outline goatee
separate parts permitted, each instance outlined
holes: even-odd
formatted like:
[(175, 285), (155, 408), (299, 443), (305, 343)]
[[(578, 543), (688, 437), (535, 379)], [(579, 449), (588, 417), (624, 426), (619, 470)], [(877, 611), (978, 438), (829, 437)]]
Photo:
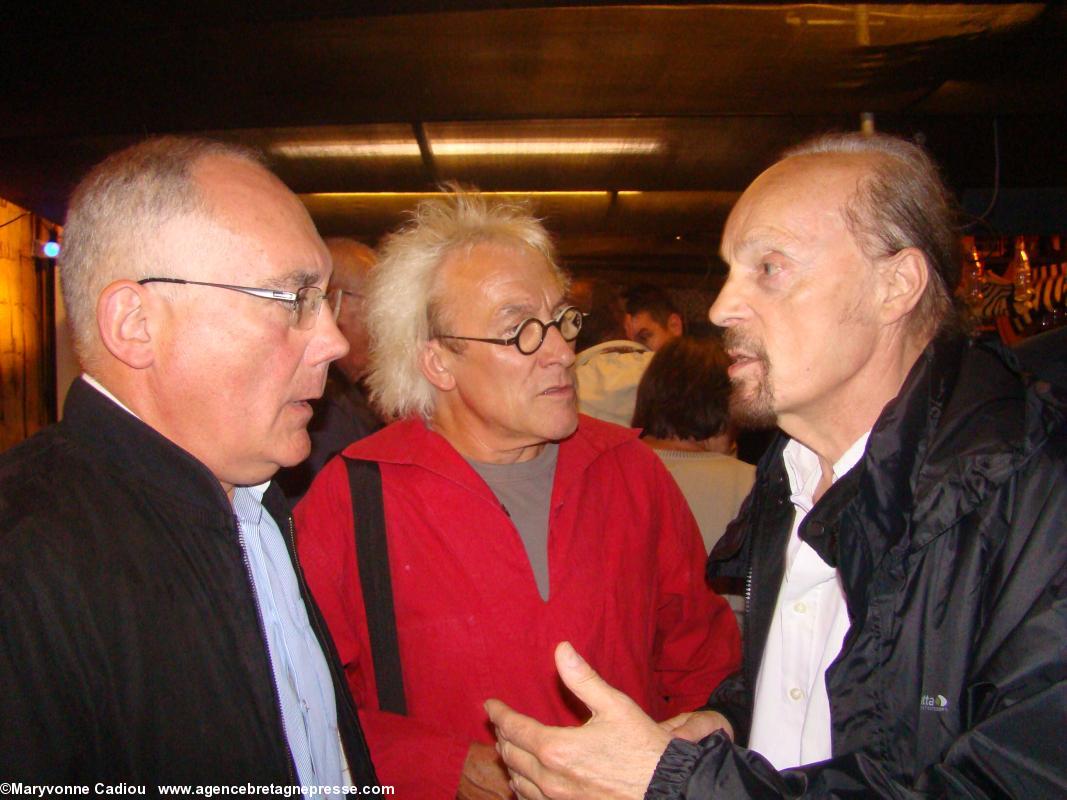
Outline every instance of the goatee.
[(730, 400), (730, 413), (732, 421), (742, 428), (756, 430), (772, 428), (777, 425), (777, 417), (774, 407), (774, 395), (770, 377), (770, 364), (768, 354), (759, 341), (746, 337), (739, 329), (731, 328), (724, 333), (723, 341), (725, 349), (730, 353), (739, 352), (744, 358), (758, 363), (761, 374), (730, 378), (733, 388)]

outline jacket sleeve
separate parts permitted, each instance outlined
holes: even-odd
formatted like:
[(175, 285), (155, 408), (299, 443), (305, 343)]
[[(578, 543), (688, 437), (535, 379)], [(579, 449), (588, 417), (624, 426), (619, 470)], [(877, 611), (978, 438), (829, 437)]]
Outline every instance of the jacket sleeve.
[(454, 798), (470, 743), (448, 733), (446, 719), (439, 726), (379, 710), (356, 554), (350, 491), (345, 463), (339, 456), (326, 465), (294, 512), (299, 560), (310, 588), (331, 632), (366, 737), (377, 774), (382, 785), (394, 787), (397, 797)]
[[(941, 762), (930, 766), (913, 780), (902, 780), (890, 773), (882, 762), (864, 753), (843, 754), (822, 762), (779, 772), (758, 753), (734, 745), (719, 732), (696, 744), (674, 739), (662, 756), (646, 794), (648, 799), (778, 800), (788, 798), (876, 797), (881, 798), (964, 798), (980, 800), (996, 797), (1067, 797), (1067, 778), (1062, 767), (1067, 761), (1067, 748), (1062, 732), (1067, 699), (1067, 685), (1061, 675), (1060, 681), (984, 720), (966, 732), (952, 745)], [(1059, 641), (1064, 641), (1063, 620), (1065, 610), (1061, 603)]]
[(734, 733), (734, 741), (747, 742), (751, 726), (752, 708), (753, 699), (751, 690), (742, 670), (737, 670), (722, 681), (715, 689), (701, 710), (712, 710), (724, 716), (730, 723)]
[(656, 534), (659, 547), (659, 588), (654, 659), (658, 697), (664, 697), (663, 707), (653, 709), (653, 715), (663, 719), (696, 708), (705, 702), (710, 691), (740, 666), (740, 636), (733, 613), (726, 601), (709, 588), (704, 578), (705, 550), (698, 526), (682, 493), (658, 458), (653, 456), (655, 504), (652, 518), (658, 522)]
[(914, 775), (902, 776), (886, 762), (867, 752), (844, 753), (829, 760), (779, 772), (755, 752), (736, 746), (717, 733), (698, 745), (674, 739), (662, 757), (645, 797), (654, 798), (745, 798), (854, 797), (915, 798), (1067, 797), (1067, 739), (1062, 735), (1067, 716), (1067, 549), (1063, 545), (1067, 521), (1067, 492), (1058, 486), (1063, 476), (1042, 476), (1046, 490), (1026, 494), (1013, 490), (1018, 515), (1009, 521), (1011, 532), (1003, 534), (1005, 543), (987, 566), (985, 623), (971, 644), (974, 673), (968, 678), (967, 709), (960, 733), (945, 750), (941, 759)]
[(91, 677), (81, 673), (81, 665), (91, 658), (87, 648), (75, 646), (69, 631), (79, 626), (50, 588), (48, 578), (41, 578), (42, 553), (22, 560), (8, 551), (0, 562), (0, 692), (0, 773), (4, 780), (20, 779), (44, 784), (71, 777), (76, 769), (77, 753), (93, 746), (91, 711), (73, 688), (83, 686)]

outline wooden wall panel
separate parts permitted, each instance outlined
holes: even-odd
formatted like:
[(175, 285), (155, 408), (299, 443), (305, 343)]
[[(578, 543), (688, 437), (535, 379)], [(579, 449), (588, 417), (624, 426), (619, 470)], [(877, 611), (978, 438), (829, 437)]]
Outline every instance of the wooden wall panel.
[(54, 225), (0, 198), (0, 272), (0, 450), (4, 450), (28, 437), (54, 420), (54, 347), (52, 273), (47, 260), (41, 260), (39, 269), (36, 257), (38, 242), (47, 238)]

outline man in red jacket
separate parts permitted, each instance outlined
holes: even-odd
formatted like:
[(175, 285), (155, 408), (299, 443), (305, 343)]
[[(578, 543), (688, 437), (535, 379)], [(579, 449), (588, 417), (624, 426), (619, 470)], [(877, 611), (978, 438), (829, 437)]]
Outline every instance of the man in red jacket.
[[(583, 317), (565, 301), (566, 284), (545, 229), (522, 208), (489, 203), (477, 194), (462, 193), (420, 205), (412, 222), (388, 240), (371, 281), (367, 306), (373, 344), (369, 383), (375, 403), (398, 423), (350, 446), (324, 469), (297, 510), (300, 559), (339, 649), (381, 779), (403, 796), (426, 798), (511, 797), (506, 771), (497, 757), (483, 702), (492, 695), (558, 725), (583, 721), (581, 705), (555, 678), (550, 646), (561, 639), (575, 641), (596, 667), (658, 719), (691, 709), (739, 663), (739, 637), (730, 609), (705, 586), (703, 542), (684, 498), (658, 459), (636, 439), (636, 432), (577, 414), (572, 349)], [(345, 459), (377, 462), (380, 470), (406, 715), (380, 711), (356, 553), (353, 512)]]

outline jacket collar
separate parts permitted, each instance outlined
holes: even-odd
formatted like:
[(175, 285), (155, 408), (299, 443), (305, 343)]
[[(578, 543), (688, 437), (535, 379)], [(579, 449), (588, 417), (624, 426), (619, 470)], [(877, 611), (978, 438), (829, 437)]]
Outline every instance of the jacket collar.
[[(919, 550), (971, 512), (1014, 473), (1047, 436), (1054, 420), (1063, 418), (1063, 404), (1041, 386), (1033, 387), (1019, 375), (1013, 355), (998, 345), (945, 336), (931, 342), (912, 369), (898, 396), (886, 406), (872, 430), (864, 460), (829, 490), (806, 521), (801, 535), (831, 563), (847, 560), (859, 575), (865, 572), (865, 561), (876, 563), (898, 544), (905, 551)], [(856, 552), (857, 542), (843, 543), (850, 551), (845, 560), (835, 536), (843, 514), (860, 514), (852, 530), (863, 531), (866, 551)], [(851, 504), (858, 494), (862, 510)]]
[(123, 481), (138, 485), (158, 502), (169, 506), (180, 505), (186, 513), (196, 514), (202, 518), (233, 520), (233, 511), (221, 484), (199, 460), (89, 385), (79, 377), (71, 386), (64, 405), (64, 416), (60, 426), (66, 436), (80, 443), (100, 459), (102, 467), (120, 476)]
[[(409, 418), (390, 425), (373, 435), (355, 442), (343, 451), (344, 457), (393, 464), (418, 466), (487, 498), (494, 499), (489, 488), (462, 456), (443, 436), (429, 428), (425, 422), (417, 418)], [(601, 454), (636, 439), (639, 431), (611, 424), (580, 414), (578, 427), (574, 434), (561, 441), (552, 497), (553, 508), (560, 504), (574, 485), (580, 482), (585, 471)]]
[[(872, 429), (864, 458), (830, 487), (802, 524), (799, 535), (828, 563), (840, 569), (842, 560), (847, 562), (856, 575), (869, 574), (871, 563), (879, 561), (886, 551), (902, 538), (911, 517), (915, 472), (925, 459), (926, 449), (941, 420), (945, 402), (956, 382), (963, 349), (962, 339), (928, 344), (912, 367), (898, 395), (886, 405)], [(863, 541), (840, 542), (838, 535), (843, 516), (858, 496), (864, 499), (864, 523), (855, 529), (864, 531)], [(848, 549), (848, 558), (841, 559), (841, 545)]]

